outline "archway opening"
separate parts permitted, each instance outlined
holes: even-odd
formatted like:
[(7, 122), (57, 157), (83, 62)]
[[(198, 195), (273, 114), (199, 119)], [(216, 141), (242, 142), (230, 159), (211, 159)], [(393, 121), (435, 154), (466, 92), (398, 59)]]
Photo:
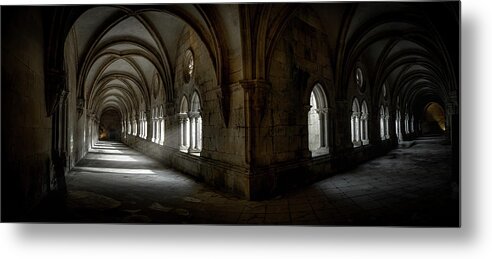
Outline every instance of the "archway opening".
[(308, 124), (309, 146), (309, 150), (312, 151), (319, 149), (321, 143), (320, 140), (320, 120), (318, 112), (318, 107), (314, 93), (315, 92), (311, 92), (310, 101), (311, 108), (310, 109), (308, 113)]
[(441, 105), (435, 102), (431, 102), (426, 105), (424, 111), (424, 115), (421, 124), (422, 135), (443, 135), (446, 131), (446, 123), (445, 112)]
[(108, 110), (103, 112), (100, 119), (99, 128), (99, 135), (98, 139), (100, 140), (121, 141), (121, 133), (122, 128), (121, 123), (121, 117), (120, 113), (115, 110)]
[(311, 92), (310, 97), (310, 109), (308, 112), (308, 147), (311, 152), (312, 156), (316, 156), (325, 154), (329, 152), (328, 129), (328, 111), (327, 98), (320, 84), (316, 84)]

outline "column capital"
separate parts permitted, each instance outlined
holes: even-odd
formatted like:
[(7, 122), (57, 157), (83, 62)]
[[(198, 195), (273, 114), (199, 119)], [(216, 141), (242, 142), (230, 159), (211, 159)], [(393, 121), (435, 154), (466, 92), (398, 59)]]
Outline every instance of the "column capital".
[(197, 111), (188, 112), (188, 116), (191, 118), (198, 118), (200, 116), (200, 112), (199, 110)]
[(325, 107), (323, 108), (318, 109), (319, 112), (323, 114), (327, 114), (329, 112), (329, 108)]

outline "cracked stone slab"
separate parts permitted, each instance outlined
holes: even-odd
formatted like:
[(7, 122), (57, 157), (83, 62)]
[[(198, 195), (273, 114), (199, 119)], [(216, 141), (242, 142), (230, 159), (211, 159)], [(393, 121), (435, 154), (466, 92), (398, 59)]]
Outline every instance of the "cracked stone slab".
[(192, 197), (184, 197), (183, 200), (190, 202), (198, 203), (203, 201), (202, 200)]
[(168, 212), (172, 210), (174, 208), (162, 206), (160, 203), (155, 202), (153, 203), (149, 206), (149, 209), (165, 212)]
[(121, 202), (112, 198), (97, 193), (85, 191), (68, 191), (68, 206), (72, 208), (91, 209), (101, 210), (117, 208), (121, 205)]

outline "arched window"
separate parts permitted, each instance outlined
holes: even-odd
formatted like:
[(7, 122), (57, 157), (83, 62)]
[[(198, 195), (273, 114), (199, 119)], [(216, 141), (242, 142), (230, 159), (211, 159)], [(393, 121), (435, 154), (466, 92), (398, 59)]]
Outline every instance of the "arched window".
[(160, 106), (159, 111), (158, 124), (159, 134), (159, 138), (158, 143), (161, 145), (163, 145), (164, 141), (164, 137), (165, 127), (164, 117), (163, 106)]
[(143, 111), (143, 127), (144, 129), (143, 134), (143, 138), (146, 139), (147, 137), (147, 131), (148, 127), (147, 120), (147, 112), (145, 111)]
[(146, 138), (146, 128), (147, 130), (146, 123), (146, 118), (145, 111), (142, 111), (141, 114), (141, 132), (140, 137), (144, 139)]
[(194, 92), (191, 101), (191, 110), (189, 115), (190, 119), (190, 137), (191, 143), (189, 151), (191, 153), (200, 153), (202, 146), (202, 125), (201, 110), (200, 99), (197, 93), (198, 92)]
[(159, 143), (160, 138), (159, 131), (159, 114), (158, 107), (154, 107), (153, 112), (154, 113), (153, 115), (154, 133), (154, 141), (155, 143)]
[(401, 127), (401, 114), (399, 109), (397, 109), (396, 114), (395, 123), (396, 135), (399, 142), (402, 140)]
[(184, 95), (181, 101), (179, 117), (180, 127), (180, 151), (185, 152), (187, 152), (189, 147), (189, 127), (188, 110), (189, 112), (188, 105), (188, 101), (187, 99)]
[(385, 118), (385, 112), (383, 106), (384, 105), (381, 105), (379, 111), (380, 129), (380, 136), (381, 140), (385, 140), (386, 139), (386, 135)]
[(362, 104), (361, 118), (360, 119), (361, 127), (360, 125), (361, 131), (361, 137), (362, 143), (363, 145), (367, 145), (369, 143), (368, 126), (368, 120), (369, 116), (368, 109), (366, 101), (363, 101)]
[(126, 133), (129, 135), (133, 134), (133, 130), (132, 119), (131, 114), (128, 114), (127, 123), (128, 132)]
[(390, 115), (389, 114), (389, 110), (387, 106), (385, 109), (385, 120), (384, 118), (385, 122), (384, 126), (385, 132), (385, 138), (388, 139), (390, 138), (389, 131), (389, 119)]
[(314, 156), (325, 154), (329, 152), (328, 145), (328, 111), (327, 98), (320, 84), (316, 84), (311, 92), (310, 99), (310, 109), (308, 113), (308, 143), (309, 149), (312, 153), (313, 157)]
[(134, 123), (133, 130), (134, 130), (133, 135), (136, 136), (137, 136), (138, 132), (138, 115), (136, 111), (133, 115), (132, 113), (133, 117), (133, 125)]
[(122, 137), (124, 137), (125, 131), (125, 124), (126, 126), (125, 122), (124, 117), (121, 122), (121, 127)]
[(360, 111), (360, 107), (357, 98), (354, 98), (352, 105), (351, 124), (351, 137), (354, 147), (357, 147), (361, 145), (360, 132), (360, 115), (361, 115)]
[(409, 117), (408, 113), (405, 113), (405, 122), (404, 120), (405, 126), (405, 133), (408, 134), (409, 134)]
[(157, 138), (156, 133), (156, 108), (154, 108), (156, 107), (152, 108), (152, 114), (151, 112), (152, 120), (152, 137), (151, 141), (155, 143)]
[(140, 137), (143, 138), (144, 134), (144, 116), (142, 110), (140, 113)]
[(409, 123), (410, 125), (410, 132), (413, 133), (414, 131), (414, 118), (413, 113), (411, 116), (410, 114), (410, 119)]

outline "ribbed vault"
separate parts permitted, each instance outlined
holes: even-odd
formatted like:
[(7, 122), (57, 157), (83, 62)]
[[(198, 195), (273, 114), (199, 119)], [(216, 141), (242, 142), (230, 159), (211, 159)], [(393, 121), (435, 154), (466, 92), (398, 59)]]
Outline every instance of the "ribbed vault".
[[(374, 4), (368, 5), (360, 4), (352, 7), (352, 13), (348, 17), (350, 26), (346, 28), (346, 38), (342, 40), (346, 42), (345, 51), (341, 56), (343, 65), (338, 71), (342, 75), (339, 82), (340, 92), (345, 97), (348, 82), (357, 66), (362, 63), (367, 80), (371, 90), (371, 98), (376, 101), (380, 96), (383, 85), (389, 86), (389, 91), (393, 105), (400, 105), (402, 110), (409, 112), (417, 105), (416, 100), (422, 101), (437, 100), (441, 103), (450, 101), (456, 93), (457, 85), (453, 84), (456, 65), (448, 54), (451, 47), (446, 45), (442, 38), (452, 38), (454, 35), (443, 35), (443, 31), (437, 31), (436, 23), (428, 13), (422, 12), (418, 5), (410, 5), (403, 3), (392, 5), (390, 9), (384, 5), (379, 8)], [(397, 104), (398, 97), (401, 103)], [(375, 101), (373, 105), (379, 105)]]

